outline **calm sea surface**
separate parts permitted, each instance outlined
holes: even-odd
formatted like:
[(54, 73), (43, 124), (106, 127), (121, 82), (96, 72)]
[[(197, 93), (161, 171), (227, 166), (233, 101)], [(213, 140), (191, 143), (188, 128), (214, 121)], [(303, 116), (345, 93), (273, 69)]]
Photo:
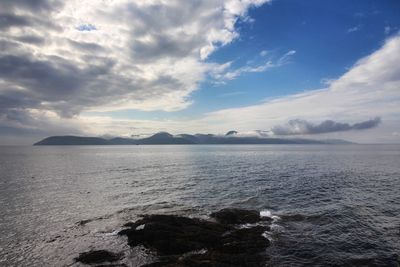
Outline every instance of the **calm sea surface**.
[(275, 218), (270, 235), (272, 244), (268, 251), (271, 266), (399, 266), (400, 250), (400, 146), (366, 145), (307, 145), (231, 145), (165, 146), (82, 146), (52, 147), (0, 147), (0, 266), (78, 266), (73, 259), (81, 252), (93, 249), (106, 249), (117, 252), (123, 250), (125, 257), (124, 262), (129, 266), (139, 266), (146, 263), (146, 253), (141, 248), (131, 249), (126, 245), (126, 240), (115, 234), (125, 222), (137, 219), (140, 214), (162, 213), (207, 218), (208, 213), (227, 207), (256, 209)]

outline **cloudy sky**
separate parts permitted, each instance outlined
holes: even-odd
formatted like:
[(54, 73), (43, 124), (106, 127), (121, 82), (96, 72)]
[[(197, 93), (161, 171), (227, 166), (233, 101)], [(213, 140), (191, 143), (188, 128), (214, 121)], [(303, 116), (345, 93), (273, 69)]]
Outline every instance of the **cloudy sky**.
[(284, 137), (339, 138), (365, 143), (400, 143), (400, 15), (400, 2), (396, 0), (307, 0), (180, 0), (0, 0), (0, 144), (28, 144), (51, 135), (128, 136), (143, 136), (160, 131), (167, 131), (173, 133), (207, 133), (222, 134), (230, 130), (237, 130), (240, 134)]

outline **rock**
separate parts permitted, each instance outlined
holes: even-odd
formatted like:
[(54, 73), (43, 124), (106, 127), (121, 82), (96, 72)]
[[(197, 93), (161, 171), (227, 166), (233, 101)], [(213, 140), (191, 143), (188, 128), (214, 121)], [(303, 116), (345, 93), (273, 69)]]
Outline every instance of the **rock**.
[(75, 257), (75, 261), (87, 264), (95, 263), (112, 262), (120, 260), (120, 259), (122, 255), (120, 254), (113, 253), (105, 250), (95, 250), (93, 251), (85, 252), (80, 254), (76, 259)]
[(233, 209), (229, 208), (230, 209), (223, 209), (217, 212), (212, 213), (210, 216), (215, 219), (219, 222), (225, 224), (238, 224), (255, 223), (261, 221), (262, 219), (259, 212), (255, 210), (253, 210)]
[[(133, 246), (142, 245), (148, 248), (154, 249), (159, 253), (163, 255), (172, 255), (185, 253), (195, 250), (199, 250), (206, 247), (214, 247), (224, 232), (232, 229), (230, 227), (220, 224), (197, 219), (193, 219), (170, 215), (151, 215), (146, 217), (131, 225), (131, 229), (126, 229), (119, 232), (120, 235), (126, 235), (128, 238), (128, 245)], [(141, 225), (146, 225), (142, 230), (136, 230), (136, 228)]]
[(158, 266), (175, 267), (214, 267), (265, 266), (268, 258), (266, 254), (266, 248), (270, 245), (269, 240), (263, 237), (263, 233), (267, 230), (270, 230), (268, 226), (259, 225), (246, 228), (240, 228), (235, 224), (244, 223), (254, 223), (262, 220), (258, 212), (245, 210), (229, 209), (211, 214), (216, 220), (216, 222), (170, 215), (149, 215), (136, 222), (126, 224), (128, 228), (119, 232), (119, 235), (124, 235), (128, 237), (128, 244), (133, 247), (139, 245), (155, 251), (160, 256), (159, 261), (144, 266), (149, 267), (160, 267)]

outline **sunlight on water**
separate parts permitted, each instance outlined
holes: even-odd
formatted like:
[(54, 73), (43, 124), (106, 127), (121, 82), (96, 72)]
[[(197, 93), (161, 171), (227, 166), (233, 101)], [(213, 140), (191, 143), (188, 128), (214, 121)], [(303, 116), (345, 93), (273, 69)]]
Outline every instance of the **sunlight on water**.
[(0, 153), (0, 207), (2, 216), (0, 220), (0, 266), (61, 266), (74, 264), (73, 259), (81, 252), (91, 249), (106, 249), (123, 252), (128, 266), (140, 266), (148, 261), (147, 252), (140, 248), (130, 249), (123, 238), (115, 235), (125, 222), (135, 220), (142, 214), (177, 214), (193, 217), (208, 218), (209, 213), (227, 207), (234, 207), (259, 210), (261, 215), (272, 219), (271, 231), (263, 234), (273, 242), (268, 250), (272, 266), (340, 265), (345, 266), (367, 263), (374, 265), (397, 266), (400, 247), (400, 146), (247, 146), (124, 146), (102, 147), (3, 147)]

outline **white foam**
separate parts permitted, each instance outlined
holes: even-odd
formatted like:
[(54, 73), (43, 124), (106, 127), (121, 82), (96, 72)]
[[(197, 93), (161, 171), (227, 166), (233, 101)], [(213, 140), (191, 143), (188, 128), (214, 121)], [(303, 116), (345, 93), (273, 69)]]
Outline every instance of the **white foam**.
[(276, 222), (280, 220), (281, 219), (280, 217), (276, 215), (272, 215), (272, 212), (269, 210), (263, 210), (261, 211), (260, 212), (260, 216), (262, 217), (266, 217), (271, 218), (273, 222)]
[(277, 223), (282, 219), (280, 217), (276, 215), (272, 215), (272, 212), (269, 210), (263, 210), (261, 211), (260, 212), (260, 216), (263, 217), (267, 217), (272, 219), (270, 227), (270, 231), (265, 231), (262, 235), (263, 237), (267, 239), (271, 242), (273, 242), (273, 237), (272, 239), (273, 233), (274, 232), (282, 232), (284, 228)]
[(145, 224), (142, 224), (138, 226), (134, 229), (137, 230), (143, 230), (145, 228)]
[(113, 230), (115, 231), (105, 233), (106, 236), (115, 236), (119, 234), (117, 233), (121, 230)]
[(279, 216), (273, 215), (275, 216), (271, 216), (271, 217), (274, 223), (275, 222), (276, 222), (280, 220), (281, 218)]
[(271, 233), (267, 231), (265, 231), (262, 235), (263, 237), (271, 242), (273, 241), (272, 238)]
[(239, 229), (247, 229), (252, 228), (260, 224), (256, 223), (252, 223), (254, 224), (247, 223), (246, 224), (242, 224), (237, 227)]
[(270, 219), (272, 215), (270, 210), (264, 210), (260, 211), (260, 216), (263, 217), (270, 217)]

